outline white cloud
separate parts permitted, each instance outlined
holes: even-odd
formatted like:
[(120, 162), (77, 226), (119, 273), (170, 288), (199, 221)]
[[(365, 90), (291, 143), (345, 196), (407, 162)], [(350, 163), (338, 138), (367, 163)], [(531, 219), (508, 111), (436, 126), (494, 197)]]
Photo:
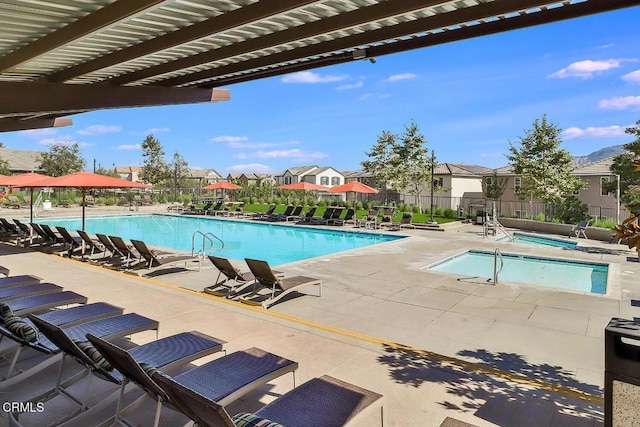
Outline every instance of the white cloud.
[(612, 43), (610, 43), (608, 44), (602, 45), (597, 47), (597, 49), (606, 49), (616, 46)]
[(371, 93), (366, 93), (357, 98), (357, 101), (363, 101), (371, 99), (377, 100), (379, 99), (383, 99), (390, 98), (392, 94), (384, 93), (377, 94)]
[(244, 172), (265, 173), (269, 173), (271, 172), (270, 168), (266, 165), (258, 163), (252, 163), (250, 164), (239, 164), (231, 166), (226, 168), (227, 171), (232, 172)]
[(604, 99), (599, 102), (599, 107), (603, 109), (607, 109), (620, 110), (630, 109), (634, 110), (640, 108), (640, 96), (627, 96), (625, 97), (617, 97), (608, 99)]
[(566, 139), (572, 139), (584, 137), (612, 137), (625, 135), (625, 127), (621, 126), (613, 125), (615, 126), (603, 127), (588, 127), (584, 129), (576, 127), (572, 127), (565, 130), (562, 135)]
[(252, 156), (254, 157), (263, 158), (288, 158), (293, 159), (297, 161), (303, 161), (315, 159), (320, 159), (328, 157), (328, 155), (324, 153), (320, 152), (311, 152), (298, 149), (294, 149), (290, 150), (259, 151)]
[(235, 142), (244, 141), (248, 140), (248, 137), (244, 136), (230, 136), (225, 135), (221, 136), (218, 136), (211, 139), (212, 142)]
[(344, 75), (323, 75), (307, 71), (302, 71), (287, 75), (282, 78), (282, 82), (287, 83), (303, 83), (308, 84), (323, 83), (327, 83), (340, 81), (344, 80), (348, 77)]
[(56, 135), (58, 132), (58, 130), (53, 128), (41, 128), (43, 129), (38, 129), (26, 130), (18, 132), (18, 134), (24, 136), (37, 139), (40, 138), (47, 136)]
[(75, 140), (68, 136), (53, 138), (46, 138), (37, 142), (41, 145), (49, 146), (56, 145), (63, 145), (70, 146), (77, 143), (79, 147), (87, 147), (92, 145), (86, 142)]
[(244, 149), (242, 148), (250, 149), (256, 149), (274, 147), (280, 146), (295, 145), (300, 143), (297, 141), (290, 141), (286, 142), (229, 142), (226, 147), (233, 148)]
[(564, 68), (548, 76), (551, 78), (558, 78), (577, 77), (585, 79), (592, 78), (596, 74), (612, 69), (620, 67), (622, 61), (614, 59), (610, 59), (605, 61), (596, 61), (588, 60), (575, 62)]
[(114, 149), (118, 150), (140, 150), (141, 148), (141, 144), (122, 144), (124, 145), (119, 145)]
[(412, 79), (417, 77), (417, 75), (412, 73), (402, 73), (404, 74), (399, 74), (393, 75), (384, 80), (390, 82), (394, 82), (403, 80)]
[(146, 134), (153, 134), (170, 131), (170, 128), (166, 127), (161, 127), (163, 128), (151, 128), (146, 130), (145, 133)]
[(245, 159), (249, 157), (247, 154), (243, 153), (240, 153), (236, 154), (232, 157), (239, 159)]
[(640, 84), (640, 70), (637, 70), (630, 73), (626, 74), (622, 76), (622, 80), (623, 80), (629, 83), (635, 83)]
[(347, 84), (339, 86), (338, 86), (334, 89), (339, 90), (347, 90), (359, 88), (363, 87), (363, 82), (361, 81), (358, 82), (353, 84)]
[(110, 133), (116, 133), (122, 130), (121, 126), (114, 125), (108, 126), (110, 125), (93, 125), (84, 129), (78, 130), (76, 133), (80, 135), (100, 135)]

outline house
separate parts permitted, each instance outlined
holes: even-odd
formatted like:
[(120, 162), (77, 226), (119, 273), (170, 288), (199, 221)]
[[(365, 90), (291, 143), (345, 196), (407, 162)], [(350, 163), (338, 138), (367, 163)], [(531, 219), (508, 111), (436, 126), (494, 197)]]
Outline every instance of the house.
[(273, 182), (272, 176), (268, 174), (250, 173), (242, 173), (237, 179), (237, 183), (242, 186), (251, 185), (257, 185), (259, 186), (266, 183)]
[(308, 173), (319, 167), (315, 165), (309, 166), (303, 166), (290, 168), (285, 171), (281, 174), (275, 176), (278, 185), (286, 185), (295, 183), (303, 181), (303, 177)]
[(42, 153), (38, 151), (19, 150), (4, 148), (0, 148), (0, 159), (7, 161), (9, 166), (9, 170), (12, 175), (29, 172), (37, 172), (42, 173), (43, 171), (40, 167), (42, 160)]
[[(593, 217), (615, 219), (618, 206), (618, 201), (614, 193), (607, 192), (604, 188), (603, 183), (616, 180), (616, 176), (611, 173), (610, 168), (613, 161), (613, 156), (605, 159), (587, 164), (574, 170), (573, 174), (582, 178), (586, 183), (586, 188), (574, 193), (577, 198), (589, 206), (589, 214)], [(535, 199), (531, 205), (528, 200), (524, 200), (518, 195), (518, 191), (522, 186), (522, 177), (515, 174), (511, 164), (494, 170), (498, 178), (506, 180), (504, 192), (499, 204), (499, 210), (502, 215), (522, 218), (544, 214), (544, 202)], [(493, 172), (485, 174), (484, 179), (490, 182), (493, 178)]]
[(332, 187), (344, 184), (346, 179), (342, 173), (331, 167), (320, 167), (316, 165), (312, 165), (310, 166), (305, 166), (290, 168), (275, 177), (278, 184), (283, 185), (301, 182), (307, 182), (328, 187)]
[(216, 182), (222, 179), (222, 176), (218, 172), (213, 169), (189, 169), (189, 173), (186, 179), (192, 181), (197, 181), (196, 187), (202, 187)]
[(127, 180), (133, 182), (142, 182), (140, 178), (140, 173), (143, 167), (139, 166), (115, 166), (114, 170), (116, 174), (118, 174), (121, 179)]

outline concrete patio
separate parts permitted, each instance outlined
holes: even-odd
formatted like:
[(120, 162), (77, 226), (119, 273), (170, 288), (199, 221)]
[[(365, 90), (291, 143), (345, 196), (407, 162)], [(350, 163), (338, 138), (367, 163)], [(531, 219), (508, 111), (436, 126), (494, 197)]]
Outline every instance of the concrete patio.
[[(0, 264), (11, 269), (11, 274), (34, 274), (89, 297), (90, 301), (106, 301), (160, 321), (160, 336), (166, 336), (180, 331), (197, 330), (228, 341), (227, 352), (257, 346), (299, 362), (299, 383), (326, 373), (385, 395), (388, 426), (439, 426), (447, 416), (478, 425), (586, 426), (601, 425), (604, 357), (603, 332), (611, 317), (634, 318), (638, 309), (630, 306), (630, 300), (640, 297), (640, 264), (626, 246), (581, 239), (578, 251), (483, 239), (481, 226), (466, 224), (448, 227), (446, 231), (402, 230), (409, 238), (277, 267), (289, 276), (300, 274), (324, 279), (322, 298), (307, 296), (289, 299), (266, 310), (199, 293), (204, 287), (212, 284), (218, 272), (208, 262), (198, 269), (144, 278), (8, 245), (0, 245)], [(609, 293), (604, 296), (509, 283), (494, 285), (481, 278), (468, 278), (427, 271), (422, 267), (470, 248), (493, 250), (497, 247), (506, 252), (610, 263)], [(229, 413), (255, 409), (292, 387), (290, 378), (285, 376), (230, 406)], [(155, 205), (132, 212), (122, 207), (102, 207), (87, 209), (88, 215), (167, 212), (165, 206)], [(46, 217), (79, 215), (79, 207), (46, 212)], [(5, 209), (0, 214), (8, 218), (28, 218), (28, 211)], [(377, 417), (363, 419), (361, 425), (378, 425)], [(153, 339), (150, 333), (134, 340)], [(243, 261), (232, 260), (243, 269)]]

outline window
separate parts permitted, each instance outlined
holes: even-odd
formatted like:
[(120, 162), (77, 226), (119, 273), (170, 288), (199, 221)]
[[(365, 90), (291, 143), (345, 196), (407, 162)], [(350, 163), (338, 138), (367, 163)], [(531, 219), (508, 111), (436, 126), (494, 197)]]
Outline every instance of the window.
[(605, 187), (610, 181), (610, 177), (606, 176), (604, 176), (600, 178), (600, 192), (601, 196), (608, 196), (612, 193), (609, 193)]
[(521, 188), (522, 184), (522, 182), (521, 177), (515, 177), (514, 180), (514, 188), (517, 193)]
[(491, 177), (487, 177), (486, 179), (485, 177), (486, 187), (488, 188), (492, 186), (493, 184), (493, 178)]
[(284, 184), (291, 184), (292, 180), (292, 177), (290, 176), (285, 176), (284, 179)]
[(340, 177), (332, 177), (331, 180), (331, 185), (334, 186), (340, 185)]
[(321, 177), (320, 180), (320, 185), (329, 185), (329, 177)]
[(435, 180), (433, 181), (435, 189), (436, 188), (440, 188), (441, 190), (444, 186), (443, 179), (443, 177), (438, 177), (433, 179)]

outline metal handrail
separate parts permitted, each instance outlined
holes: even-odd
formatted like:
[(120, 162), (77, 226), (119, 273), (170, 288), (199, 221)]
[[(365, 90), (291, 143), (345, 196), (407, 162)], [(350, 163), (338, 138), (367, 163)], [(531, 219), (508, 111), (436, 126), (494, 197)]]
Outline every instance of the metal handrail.
[[(502, 256), (501, 252), (499, 248), (496, 248), (494, 252), (494, 264), (493, 281), (494, 285), (498, 284), (499, 273), (501, 272), (504, 266), (504, 260)], [(499, 269), (497, 268), (498, 258), (500, 259), (500, 267)]]
[[(207, 251), (212, 248), (214, 243), (214, 239), (220, 242), (221, 246), (219, 250), (224, 250), (224, 242), (219, 237), (214, 234), (210, 232), (204, 233), (200, 231), (195, 231), (192, 236), (192, 256), (196, 255), (195, 254), (195, 240), (198, 235), (202, 236), (202, 248), (199, 254), (203, 255), (207, 253)], [(207, 241), (209, 244), (207, 247)]]

